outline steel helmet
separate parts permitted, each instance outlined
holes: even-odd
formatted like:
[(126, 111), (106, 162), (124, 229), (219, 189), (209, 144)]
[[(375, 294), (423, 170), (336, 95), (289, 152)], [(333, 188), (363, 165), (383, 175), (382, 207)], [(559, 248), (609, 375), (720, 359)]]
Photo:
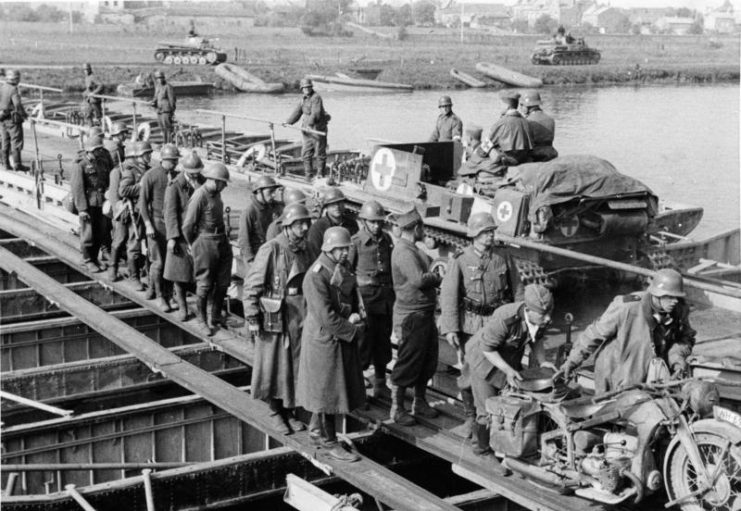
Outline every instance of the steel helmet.
[(252, 191), (255, 193), (263, 189), (277, 188), (281, 186), (270, 176), (265, 175), (261, 175), (254, 182)]
[(202, 170), (204, 166), (200, 158), (197, 153), (193, 152), (185, 156), (180, 162), (182, 168), (186, 173), (191, 174), (199, 174)]
[(96, 149), (104, 147), (103, 145), (102, 138), (98, 136), (88, 136), (85, 141), (84, 146), (85, 151), (90, 152), (94, 151)]
[(300, 82), (300, 88), (302, 89), (306, 87), (310, 87), (313, 88), (313, 83), (312, 79), (308, 78), (302, 78)]
[(520, 100), (520, 104), (527, 106), (536, 106), (541, 104), (541, 98), (539, 92), (535, 90), (528, 90), (521, 96)]
[(441, 96), (438, 102), (438, 107), (448, 106), (452, 106), (452, 101), (450, 97), (451, 96), (443, 95), (445, 96)]
[(333, 226), (326, 230), (323, 237), (323, 243), (321, 249), (324, 252), (329, 252), (336, 248), (348, 247), (352, 244), (350, 232), (346, 228), (339, 226)]
[(369, 202), (364, 203), (359, 212), (358, 218), (365, 220), (374, 221), (385, 221), (386, 217), (386, 212), (379, 202), (373, 200), (367, 201)]
[(467, 237), (474, 238), (483, 232), (496, 229), (497, 226), (491, 214), (486, 212), (478, 212), (480, 213), (475, 213), (469, 217), (467, 224)]
[(311, 220), (311, 216), (307, 208), (303, 204), (297, 203), (293, 203), (286, 206), (283, 211), (281, 223), (283, 227), (288, 227), (297, 221), (304, 220)]
[(657, 271), (652, 280), (649, 289), (650, 294), (657, 297), (667, 296), (680, 297), (685, 297), (686, 295), (683, 289), (683, 278), (681, 274), (675, 270), (666, 268)]
[(306, 200), (306, 196), (301, 190), (293, 188), (286, 188), (283, 194), (283, 201), (286, 206), (290, 204), (297, 203), (303, 204)]
[(145, 154), (151, 153), (153, 150), (151, 144), (147, 141), (138, 141), (134, 143), (135, 152), (135, 156), (142, 156)]
[(321, 202), (322, 208), (334, 203), (342, 202), (346, 200), (344, 193), (340, 189), (335, 187), (331, 187), (324, 191), (321, 197)]
[(217, 162), (208, 165), (202, 173), (204, 178), (216, 180), (221, 181), (227, 183), (230, 181), (230, 177), (229, 172), (227, 168), (224, 164)]
[(157, 78), (164, 78), (164, 75), (162, 71), (160, 70), (156, 70), (154, 73), (154, 77)]
[(180, 156), (178, 148), (173, 144), (167, 144), (162, 147), (160, 154), (160, 160), (179, 160)]
[(132, 158), (136, 156), (136, 149), (135, 144), (130, 144), (126, 146), (124, 150), (124, 154), (125, 158)]
[(128, 133), (129, 131), (125, 124), (121, 123), (123, 122), (115, 121), (117, 122), (113, 122), (111, 126), (111, 130), (110, 134), (113, 136), (118, 135), (122, 133)]
[(11, 69), (7, 71), (6, 76), (6, 82), (12, 85), (17, 85), (20, 81), (20, 74), (19, 70)]

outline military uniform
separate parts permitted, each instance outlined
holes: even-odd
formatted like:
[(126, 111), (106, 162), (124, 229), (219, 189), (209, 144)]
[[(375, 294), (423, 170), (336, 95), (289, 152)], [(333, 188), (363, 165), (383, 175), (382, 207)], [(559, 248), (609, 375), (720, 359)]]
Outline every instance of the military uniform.
[(616, 297), (601, 317), (584, 330), (573, 347), (566, 363), (575, 368), (597, 350), (594, 370), (595, 378), (595, 390), (597, 394), (633, 384), (646, 382), (652, 359), (661, 358), (671, 370), (675, 364), (686, 365), (686, 359), (691, 353), (694, 345), (696, 332), (689, 324), (689, 306), (681, 299), (671, 314), (659, 314), (652, 309), (650, 292), (640, 292)]
[(466, 177), (476, 176), (477, 182), (482, 173), (488, 176), (501, 175), (506, 171), (506, 167), (499, 162), (489, 156), (487, 152), (483, 150), (481, 143), (471, 150), (466, 160), (459, 168), (457, 174)]
[(316, 257), (304, 243), (291, 243), (284, 233), (260, 247), (245, 279), (243, 291), (244, 316), (247, 320), (261, 324), (260, 334), (255, 336), (255, 350), (251, 390), (253, 398), (269, 401), (279, 400), (283, 403), (272, 403), (275, 413), (282, 408), (292, 408), (296, 406), (295, 387), (299, 371), (302, 329), (306, 315), (306, 301), (303, 295), (302, 284), (304, 275)]
[[(147, 169), (144, 165), (130, 159), (124, 161), (117, 193), (125, 206), (124, 212), (119, 218), (126, 233), (126, 249), (129, 277), (133, 280), (138, 279), (139, 272), (142, 266), (141, 255), (141, 219), (139, 214), (140, 182)], [(116, 244), (114, 239), (114, 248)]]
[(314, 253), (320, 253), (324, 234), (327, 229), (334, 226), (338, 226), (343, 227), (349, 231), (351, 235), (357, 233), (359, 229), (356, 221), (350, 217), (347, 211), (342, 214), (343, 215), (339, 224), (335, 224), (327, 215), (323, 216), (316, 220), (311, 226), (307, 234), (307, 242)]
[(531, 155), (532, 161), (549, 161), (557, 157), (558, 153), (553, 146), (553, 142), (555, 135), (555, 120), (543, 112), (539, 107), (530, 111), (526, 118), (531, 129), (532, 135), (533, 149)]
[(266, 241), (266, 233), (269, 225), (278, 214), (279, 206), (277, 205), (265, 204), (259, 201), (252, 195), (247, 199), (247, 203), (239, 218), (238, 235), (238, 244), (244, 267), (244, 274), (246, 275), (249, 265), (254, 258), (258, 250)]
[(147, 241), (148, 245), (148, 256), (150, 264), (149, 279), (158, 297), (168, 297), (170, 293), (169, 287), (163, 280), (163, 272), (167, 255), (167, 243), (166, 228), (164, 216), (164, 204), (165, 192), (170, 182), (170, 178), (167, 171), (159, 165), (148, 170), (141, 179), (139, 209), (142, 221), (146, 227), (148, 222), (154, 229), (154, 238), (149, 237)]
[(390, 339), (392, 329), (394, 294), (391, 273), (391, 255), (394, 245), (389, 235), (382, 231), (376, 238), (366, 230), (362, 230), (353, 236), (348, 260), (355, 271), (358, 285), (367, 316), (367, 329), (358, 347), (363, 370), (373, 363), (377, 378), (385, 378), (385, 366), (391, 361), (392, 355)]
[(105, 197), (105, 192), (108, 186), (109, 174), (104, 162), (102, 162), (93, 155), (87, 154), (78, 162), (71, 176), (70, 183), (70, 190), (77, 212), (89, 214), (87, 220), (80, 219), (80, 243), (83, 262), (97, 262), (99, 250), (105, 243), (109, 236), (107, 219), (102, 212), (102, 208)]
[[(194, 281), (193, 262), (183, 230), (183, 226), (189, 201), (196, 189), (190, 185), (181, 173), (169, 183), (165, 192), (163, 216), (165, 224), (167, 240), (175, 240), (176, 244), (174, 251), (169, 253), (165, 259), (164, 272), (163, 277), (170, 281), (180, 283), (189, 283)], [(201, 183), (196, 182), (196, 187)]]
[(7, 169), (11, 169), (10, 157), (12, 156), (14, 162), (13, 169), (19, 169), (21, 164), (21, 151), (24, 145), (24, 136), (22, 124), (27, 116), (17, 86), (5, 82), (0, 85), (0, 140), (2, 147), (2, 153), (0, 163)]
[(176, 108), (176, 97), (172, 86), (168, 83), (162, 84), (158, 82), (155, 86), (153, 101), (153, 105), (157, 110), (157, 115), (158, 123), (163, 135), (163, 143), (167, 144), (173, 142), (173, 119)]
[[(302, 127), (327, 133), (330, 116), (324, 109), (322, 98), (312, 90), (311, 94), (303, 97), (300, 103), (289, 117), (286, 123), (293, 124), (302, 118)], [(303, 132), (302, 159), (306, 176), (310, 177), (314, 175), (313, 159), (316, 155), (319, 174), (324, 175), (326, 164), (327, 135), (319, 135), (312, 133)]]
[(125, 158), (125, 148), (123, 143), (118, 140), (110, 139), (104, 140), (104, 145), (111, 157), (113, 164), (113, 168), (123, 162)]
[(531, 130), (527, 120), (516, 109), (512, 108), (507, 110), (491, 128), (490, 139), (491, 144), (498, 152), (516, 160), (517, 164), (527, 162), (533, 146)]
[(453, 140), (456, 136), (459, 140), (462, 136), (463, 131), (462, 122), (458, 116), (452, 112), (446, 113), (442, 113), (438, 116), (435, 127), (429, 139), (430, 142), (447, 141)]
[(85, 116), (88, 121), (89, 125), (100, 124), (102, 116), (102, 102), (101, 98), (92, 96), (102, 94), (103, 90), (103, 85), (94, 74), (91, 73), (86, 75), (85, 80), (86, 111)]

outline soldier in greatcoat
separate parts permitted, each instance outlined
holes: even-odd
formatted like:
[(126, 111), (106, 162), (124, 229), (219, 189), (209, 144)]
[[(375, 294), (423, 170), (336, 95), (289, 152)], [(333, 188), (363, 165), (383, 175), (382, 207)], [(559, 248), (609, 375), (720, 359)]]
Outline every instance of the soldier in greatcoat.
[(337, 441), (335, 415), (348, 414), (365, 403), (365, 393), (358, 344), (364, 329), (355, 277), (347, 266), (347, 257), (352, 243), (349, 232), (341, 227), (332, 227), (325, 232), (322, 253), (304, 278), (303, 290), (307, 303), (307, 316), (303, 331), (297, 394), (297, 403), (312, 414), (309, 427), (310, 437), (315, 444), (328, 449), (330, 456), (341, 461), (355, 462), (359, 456), (342, 448)]
[(181, 172), (169, 184), (165, 192), (164, 207), (164, 214), (167, 242), (167, 255), (165, 259), (164, 278), (173, 283), (175, 301), (178, 306), (178, 320), (187, 321), (189, 317), (186, 298), (186, 291), (194, 282), (193, 262), (189, 247), (184, 235), (183, 227), (189, 200), (195, 191), (204, 182), (201, 173), (203, 166), (202, 162), (196, 153), (191, 153), (183, 158), (180, 163)]
[(346, 197), (342, 191), (336, 187), (330, 187), (321, 193), (319, 199), (321, 210), (320, 216), (312, 225), (307, 236), (307, 240), (312, 249), (316, 253), (320, 253), (323, 242), (323, 236), (325, 231), (332, 226), (340, 226), (345, 228), (353, 235), (358, 231), (358, 227), (357, 223), (348, 213), (345, 208)]
[(22, 165), (21, 154), (24, 144), (23, 122), (28, 117), (18, 90), (18, 85), (20, 81), (20, 73), (16, 70), (8, 70), (5, 83), (0, 84), (0, 142), (2, 146), (1, 165), (8, 170), (28, 171), (29, 167)]
[(500, 95), (501, 100), (505, 103), (506, 107), (500, 118), (495, 122), (490, 131), (489, 139), (483, 148), (488, 151), (495, 150), (497, 154), (496, 158), (508, 165), (517, 165), (529, 161), (531, 151), (533, 146), (531, 129), (527, 121), (518, 110), (519, 98), (520, 94), (516, 91), (505, 90)]
[(243, 309), (249, 336), (255, 340), (255, 350), (251, 389), (253, 398), (267, 401), (271, 411), (270, 416), (274, 428), (285, 435), (306, 428), (295, 416), (293, 410), (296, 406), (296, 384), (299, 372), (302, 328), (306, 314), (306, 301), (303, 295), (302, 283), (305, 274), (316, 257), (306, 242), (306, 237), (311, 221), (311, 215), (304, 205), (295, 202), (284, 209), (282, 217), (282, 233), (260, 247), (245, 279), (243, 291)]
[(108, 183), (109, 175), (106, 163), (95, 156), (95, 150), (103, 146), (99, 138), (87, 138), (85, 145), (85, 153), (79, 161), (71, 176), (70, 184), (72, 199), (78, 212), (80, 227), (80, 240), (83, 263), (90, 272), (98, 272), (105, 269), (105, 265), (98, 260), (99, 251), (108, 236), (106, 219), (102, 212), (102, 208)]
[[(209, 336), (213, 335), (217, 326), (223, 324), (222, 315), (222, 307), (231, 279), (231, 272), (233, 256), (224, 221), (224, 208), (221, 193), (229, 181), (229, 172), (225, 165), (218, 163), (211, 163), (203, 172), (205, 183), (194, 192), (189, 202), (182, 228), (183, 234), (191, 248), (196, 284), (197, 321), (201, 330)], [(210, 316), (207, 311), (209, 300), (211, 300)]]
[(554, 119), (545, 113), (541, 107), (541, 97), (539, 92), (535, 90), (525, 91), (520, 99), (520, 106), (522, 113), (526, 118), (531, 129), (532, 135), (533, 148), (531, 154), (532, 161), (541, 162), (549, 161), (558, 157), (558, 151), (553, 147), (553, 143), (555, 135), (555, 123)]
[(153, 98), (151, 104), (157, 111), (157, 116), (158, 124), (162, 132), (164, 143), (169, 143), (173, 142), (173, 121), (176, 108), (176, 96), (172, 85), (167, 83), (164, 74), (161, 70), (157, 70), (154, 74), (156, 81)]
[(407, 212), (396, 216), (396, 223), (402, 234), (393, 248), (391, 259), (392, 276), (396, 298), (393, 314), (393, 328), (399, 343), (396, 363), (391, 374), (392, 388), (392, 405), (390, 413), (391, 419), (400, 425), (411, 426), (416, 422), (405, 408), (404, 402), (406, 387), (414, 387), (413, 414), (424, 417), (436, 417), (439, 413), (426, 402), (427, 383), (436, 371), (438, 359), (438, 336), (434, 315), (437, 299), (436, 290), (442, 280), (437, 273), (430, 271), (430, 257), (415, 245), (424, 238), (423, 221), (416, 209)]
[(272, 177), (264, 175), (257, 178), (253, 184), (252, 194), (248, 198), (245, 206), (240, 215), (238, 227), (238, 244), (243, 266), (243, 275), (247, 274), (249, 266), (253, 261), (258, 250), (266, 241), (266, 231), (271, 222), (278, 216), (281, 205), (275, 196), (281, 187)]
[[(457, 350), (459, 361), (464, 362), (467, 341), (483, 326), (485, 320), (501, 305), (523, 298), (523, 288), (516, 269), (510, 260), (494, 252), (494, 234), (497, 227), (491, 213), (482, 212), (471, 215), (467, 227), (467, 235), (473, 242), (451, 260), (441, 285), (440, 300), (440, 330), (452, 347)], [(468, 368), (464, 363), (458, 383), (461, 393), (466, 420), (462, 428), (456, 431), (465, 438), (471, 436), (476, 415)]]
[(445, 95), (439, 99), (438, 106), (441, 112), (436, 121), (436, 125), (428, 141), (432, 142), (456, 140), (460, 141), (462, 137), (463, 125), (460, 119), (452, 110), (453, 105), (450, 96)]
[(167, 254), (167, 240), (164, 213), (164, 204), (165, 192), (170, 182), (174, 179), (179, 157), (179, 152), (177, 147), (171, 144), (167, 144), (162, 147), (160, 154), (160, 164), (152, 167), (143, 176), (140, 184), (141, 190), (140, 194), (139, 209), (147, 238), (148, 250), (147, 255), (150, 264), (149, 271), (149, 282), (154, 291), (160, 306), (164, 312), (168, 312), (172, 309), (169, 301), (171, 294), (171, 289), (168, 283), (163, 279), (163, 272)]
[(386, 367), (392, 357), (390, 337), (392, 332), (394, 295), (391, 273), (391, 255), (394, 245), (390, 235), (383, 231), (385, 220), (387, 214), (377, 201), (367, 201), (361, 208), (358, 216), (363, 227), (352, 239), (349, 258), (350, 266), (354, 269), (367, 317), (366, 326), (366, 334), (360, 338), (359, 348), (362, 366), (365, 371), (372, 363), (374, 370), (373, 393), (374, 397), (390, 397), (386, 381)]
[(331, 117), (324, 108), (322, 98), (313, 90), (313, 80), (305, 78), (299, 83), (303, 98), (289, 117), (285, 124), (292, 125), (302, 118), (302, 127), (324, 133), (324, 136), (310, 131), (303, 131), (303, 137), (302, 158), (306, 179), (311, 180), (314, 176), (314, 157), (316, 156), (319, 176), (324, 176), (326, 165), (327, 135), (328, 123)]

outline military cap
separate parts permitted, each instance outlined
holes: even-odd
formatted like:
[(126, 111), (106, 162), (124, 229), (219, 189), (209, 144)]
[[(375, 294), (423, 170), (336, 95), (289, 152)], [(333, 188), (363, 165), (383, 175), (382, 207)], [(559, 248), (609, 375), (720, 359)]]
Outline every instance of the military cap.
[(504, 102), (510, 103), (511, 102), (516, 102), (520, 99), (520, 94), (518, 91), (511, 89), (506, 89), (501, 91), (499, 95), (500, 99)]
[(411, 210), (403, 213), (397, 214), (395, 217), (395, 223), (399, 228), (404, 229), (408, 229), (412, 228), (416, 224), (422, 222), (422, 218), (416, 208), (412, 208)]
[(554, 304), (553, 296), (550, 290), (543, 285), (539, 284), (530, 284), (525, 287), (524, 294), (524, 300), (525, 304), (528, 309), (541, 314), (548, 313), (552, 311)]
[(481, 140), (481, 137), (483, 132), (483, 128), (479, 126), (473, 125), (474, 126), (467, 127), (465, 130), (465, 134), (476, 140)]

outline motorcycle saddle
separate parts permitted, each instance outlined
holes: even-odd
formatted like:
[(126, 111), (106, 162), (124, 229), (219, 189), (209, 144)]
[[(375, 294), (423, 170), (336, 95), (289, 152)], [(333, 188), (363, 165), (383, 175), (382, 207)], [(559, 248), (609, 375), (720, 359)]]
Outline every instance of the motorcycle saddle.
[(520, 374), (523, 379), (518, 384), (519, 390), (530, 392), (544, 392), (551, 389), (553, 386), (552, 378), (555, 373), (551, 368), (528, 368), (521, 371)]

